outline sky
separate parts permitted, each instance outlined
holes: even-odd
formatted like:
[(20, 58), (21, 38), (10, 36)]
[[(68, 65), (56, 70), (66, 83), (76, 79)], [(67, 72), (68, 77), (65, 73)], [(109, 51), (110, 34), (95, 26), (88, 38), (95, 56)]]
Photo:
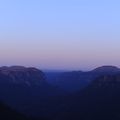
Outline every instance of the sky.
[(0, 0), (0, 66), (9, 65), (17, 65), (34, 66), (38, 67), (42, 69), (75, 69), (73, 70), (81, 69), (86, 70), (91, 69), (98, 66), (105, 65), (114, 65), (120, 67), (120, 13), (120, 0)]

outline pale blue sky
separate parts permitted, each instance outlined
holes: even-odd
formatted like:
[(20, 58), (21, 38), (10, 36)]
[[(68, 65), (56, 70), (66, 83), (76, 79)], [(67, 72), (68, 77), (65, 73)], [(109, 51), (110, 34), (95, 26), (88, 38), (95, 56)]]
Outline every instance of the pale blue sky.
[(115, 65), (120, 67), (120, 53), (119, 55), (120, 47), (120, 0), (0, 0), (0, 65), (14, 65), (14, 64), (30, 66), (37, 66), (43, 69), (91, 69), (91, 68), (107, 64)]

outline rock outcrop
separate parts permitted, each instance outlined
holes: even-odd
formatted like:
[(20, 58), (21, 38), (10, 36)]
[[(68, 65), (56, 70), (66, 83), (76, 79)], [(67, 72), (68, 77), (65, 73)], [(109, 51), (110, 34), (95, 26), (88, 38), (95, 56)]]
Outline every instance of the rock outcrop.
[(19, 84), (23, 84), (23, 83), (27, 85), (40, 85), (40, 84), (45, 82), (45, 76), (43, 72), (36, 68), (32, 68), (32, 67), (29, 68), (21, 66), (14, 66), (10, 67), (0, 67), (0, 83), (10, 83)]

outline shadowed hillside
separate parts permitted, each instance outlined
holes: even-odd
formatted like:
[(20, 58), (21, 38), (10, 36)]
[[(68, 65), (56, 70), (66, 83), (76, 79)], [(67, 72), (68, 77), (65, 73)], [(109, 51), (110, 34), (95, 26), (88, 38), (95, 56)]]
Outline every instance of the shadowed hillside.
[(119, 120), (120, 118), (120, 74), (115, 74), (117, 75), (105, 75), (97, 78), (86, 88), (80, 92), (77, 93), (72, 96), (66, 104), (64, 108), (63, 106), (63, 111), (56, 120), (61, 120), (59, 119), (66, 120)]
[(51, 109), (54, 102), (53, 101), (51, 97), (55, 98), (53, 97), (60, 95), (64, 93), (63, 91), (58, 89), (58, 88), (48, 84), (46, 81), (46, 78), (43, 72), (38, 69), (34, 68), (28, 68), (20, 66), (15, 66), (11, 67), (1, 67), (0, 70), (0, 99), (9, 105), (13, 108), (21, 112), (22, 113), (26, 114), (29, 116), (37, 117), (37, 116), (41, 117), (41, 116), (46, 118), (48, 116), (52, 114), (50, 113), (54, 111), (49, 109)]
[(14, 110), (13, 110), (7, 106), (1, 103), (0, 104), (0, 120), (31, 120), (33, 119), (28, 119), (28, 118), (21, 114), (20, 114)]
[(61, 72), (47, 73), (46, 74), (48, 77), (47, 78), (50, 84), (51, 83), (53, 85), (55, 85), (62, 89), (67, 91), (71, 93), (71, 92), (75, 92), (80, 90), (81, 89), (85, 88), (91, 81), (98, 77), (102, 75), (111, 74), (109, 75), (115, 74), (120, 72), (120, 69), (114, 66), (101, 66), (103, 67), (99, 67), (91, 71), (86, 72), (80, 71), (65, 72)]

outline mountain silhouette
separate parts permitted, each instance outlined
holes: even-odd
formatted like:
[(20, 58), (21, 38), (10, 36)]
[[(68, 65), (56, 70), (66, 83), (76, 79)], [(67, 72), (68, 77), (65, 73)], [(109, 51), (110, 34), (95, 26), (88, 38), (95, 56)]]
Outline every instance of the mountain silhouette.
[(0, 82), (4, 82), (2, 83), (7, 82), (7, 83), (10, 82), (10, 83), (13, 82), (15, 84), (21, 84), (23, 83), (27, 85), (33, 85), (37, 84), (35, 85), (40, 85), (42, 81), (43, 84), (45, 81), (45, 76), (43, 72), (35, 68), (26, 68), (22, 66), (13, 66), (11, 67), (1, 67), (0, 70)]
[(120, 72), (120, 69), (118, 67), (112, 66), (103, 66), (99, 67), (93, 70), (93, 72)]
[(56, 120), (61, 120), (59, 119), (66, 120), (119, 120), (120, 118), (120, 74), (115, 74), (117, 75), (104, 75), (99, 77), (92, 81), (92, 82), (88, 87), (83, 90), (79, 92), (78, 92), (71, 97), (70, 95), (69, 100), (70, 101), (66, 101), (65, 105), (62, 110), (62, 114), (60, 114)]
[(26, 115), (34, 117), (38, 116), (42, 117), (41, 116), (46, 118), (47, 114), (50, 113), (48, 110), (51, 106), (51, 103), (53, 103), (52, 99), (51, 101), (51, 96), (57, 96), (65, 93), (61, 90), (47, 83), (45, 75), (42, 71), (36, 68), (28, 68), (20, 66), (13, 66), (11, 67), (1, 67), (0, 70), (0, 100), (5, 102), (7, 104), (12, 108), (17, 110)]
[(61, 89), (63, 89), (71, 93), (78, 91), (81, 89), (82, 89), (89, 85), (90, 82), (91, 84), (91, 81), (98, 77), (102, 75), (110, 74), (110, 75), (118, 73), (120, 73), (120, 69), (114, 66), (103, 66), (99, 67), (93, 70), (85, 72), (81, 71), (73, 71), (69, 72), (55, 73), (50, 73), (52, 74), (48, 73), (50, 74), (47, 73), (49, 82), (51, 81), (51, 84), (54, 85), (58, 86)]
[(55, 76), (53, 72), (51, 77), (55, 77), (57, 83), (68, 87), (71, 91), (67, 93), (56, 87), (48, 83), (46, 79), (47, 79), (46, 75), (40, 70), (36, 68), (26, 67), (20, 66), (4, 67), (0, 67), (0, 101), (2, 101), (6, 104), (10, 106), (10, 110), (15, 110), (19, 114), (25, 115), (31, 118), (37, 118), (38, 120), (42, 118), (46, 118), (54, 120), (110, 120), (120, 120), (120, 114), (119, 116), (120, 110), (120, 73), (118, 68), (111, 66), (106, 66), (100, 67), (88, 72), (78, 71), (59, 73), (58, 72)]

